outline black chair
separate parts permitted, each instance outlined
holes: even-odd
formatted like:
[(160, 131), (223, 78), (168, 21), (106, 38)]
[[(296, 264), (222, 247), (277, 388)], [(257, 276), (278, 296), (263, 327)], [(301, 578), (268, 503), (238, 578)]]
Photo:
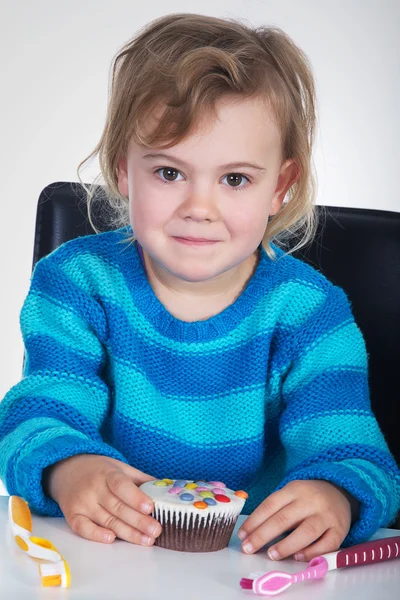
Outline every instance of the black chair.
[[(369, 357), (370, 389), (372, 407), (392, 453), (400, 465), (400, 428), (399, 412), (400, 398), (397, 371), (400, 360), (400, 213), (385, 211), (336, 207), (317, 207), (320, 218), (317, 234), (312, 243), (294, 254), (318, 269), (330, 280), (344, 289), (350, 299), (356, 321), (363, 332)], [(93, 234), (94, 230), (88, 221), (84, 189), (77, 184), (59, 182), (48, 185), (40, 194), (37, 210), (33, 264), (66, 241), (84, 235)], [(106, 231), (107, 226), (99, 212), (95, 217), (96, 227)], [(396, 524), (400, 528), (400, 518)]]

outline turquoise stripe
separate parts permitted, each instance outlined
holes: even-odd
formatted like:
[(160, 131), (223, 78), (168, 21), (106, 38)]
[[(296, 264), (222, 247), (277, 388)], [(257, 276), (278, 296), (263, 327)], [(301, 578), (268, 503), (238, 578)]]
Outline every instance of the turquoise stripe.
[(104, 414), (108, 411), (109, 405), (108, 389), (104, 384), (100, 384), (89, 379), (84, 379), (68, 373), (53, 373), (48, 375), (37, 373), (23, 379), (11, 389), (0, 403), (0, 422), (2, 419), (2, 414), (5, 415), (9, 409), (13, 410), (12, 405), (22, 397), (31, 396), (44, 396), (58, 400), (63, 403), (73, 407), (87, 416), (89, 420), (98, 427), (103, 422)]
[[(53, 439), (57, 439), (60, 435), (69, 434), (67, 435), (75, 434), (81, 438), (87, 438), (67, 425), (54, 418), (42, 417), (44, 418), (32, 418), (22, 423), (0, 440), (0, 472), (5, 473), (7, 466), (8, 460), (13, 457), (18, 447), (18, 460), (22, 460), (26, 457), (29, 457), (35, 448), (39, 447), (46, 444)], [(43, 426), (48, 426), (48, 430), (43, 433)], [(36, 433), (36, 430), (41, 430)]]
[[(179, 397), (161, 395), (141, 373), (133, 371), (121, 364), (115, 363), (115, 375), (119, 385), (116, 391), (116, 402), (119, 413), (140, 422), (144, 429), (148, 427), (160, 430), (186, 443), (197, 443), (202, 444), (225, 443), (238, 439), (245, 440), (259, 435), (263, 428), (265, 413), (265, 399), (264, 386), (253, 390), (239, 390), (228, 395), (208, 401), (184, 401)], [(239, 415), (234, 420), (231, 415)]]
[[(262, 335), (276, 327), (277, 323), (276, 315), (279, 315), (279, 326), (284, 327), (297, 327), (306, 321), (314, 310), (325, 301), (325, 294), (316, 286), (300, 280), (286, 283), (271, 291), (260, 302), (249, 317), (244, 319), (235, 330), (224, 338), (199, 343), (176, 341), (163, 336), (156, 331), (151, 324), (138, 310), (133, 301), (123, 276), (120, 271), (99, 257), (92, 254), (86, 253), (72, 257), (61, 265), (62, 270), (71, 280), (88, 294), (93, 294), (92, 286), (88, 279), (81, 276), (82, 260), (86, 268), (98, 274), (102, 273), (101, 280), (110, 282), (106, 289), (100, 291), (107, 300), (119, 306), (124, 312), (132, 329), (152, 343), (177, 352), (197, 355), (213, 352), (223, 352), (249, 341), (253, 338)], [(296, 311), (283, 310), (287, 305), (289, 297), (296, 297)], [(274, 311), (270, 310), (273, 305)]]
[(102, 345), (94, 334), (87, 328), (87, 323), (73, 312), (54, 300), (50, 300), (43, 294), (39, 294), (32, 292), (27, 298), (24, 308), (23, 317), (21, 317), (21, 324), (24, 336), (38, 335), (50, 336), (59, 344), (73, 349), (77, 354), (93, 356), (101, 358), (104, 352)]
[(339, 414), (331, 415), (326, 413), (318, 418), (308, 418), (297, 423), (293, 421), (287, 424), (280, 434), (284, 444), (288, 449), (288, 455), (291, 463), (287, 465), (288, 469), (332, 447), (332, 439), (336, 445), (350, 443), (355, 444), (359, 443), (385, 450), (384, 439), (373, 414), (362, 414), (358, 411), (353, 411), (352, 414)]
[(364, 342), (361, 334), (355, 322), (352, 321), (341, 325), (317, 339), (313, 343), (304, 353), (295, 367), (288, 375), (284, 384), (284, 393), (289, 394), (300, 387), (306, 385), (324, 371), (343, 368), (344, 376), (347, 368), (361, 368), (367, 370), (367, 359)]

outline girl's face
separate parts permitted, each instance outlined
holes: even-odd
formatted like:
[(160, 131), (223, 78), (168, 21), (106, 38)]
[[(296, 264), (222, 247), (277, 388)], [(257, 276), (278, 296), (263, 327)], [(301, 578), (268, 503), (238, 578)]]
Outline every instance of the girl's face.
[(129, 199), (132, 230), (161, 279), (164, 275), (170, 285), (181, 282), (194, 283), (219, 281), (246, 261), (254, 263), (254, 255), (264, 235), (269, 215), (275, 214), (280, 208), (286, 192), (296, 179), (297, 170), (293, 159), (282, 164), (280, 133), (267, 104), (260, 99), (225, 99), (217, 105), (218, 120), (209, 123), (205, 118), (194, 134), (175, 146), (165, 150), (151, 149), (131, 141), (127, 154), (119, 163), (118, 185), (121, 194)]

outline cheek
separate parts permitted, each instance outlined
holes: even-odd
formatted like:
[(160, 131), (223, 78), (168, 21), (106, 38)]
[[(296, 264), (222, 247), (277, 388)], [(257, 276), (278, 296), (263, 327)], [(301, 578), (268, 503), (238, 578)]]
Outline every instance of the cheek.
[(228, 221), (231, 225), (233, 230), (239, 235), (251, 235), (255, 237), (263, 236), (267, 225), (269, 212), (268, 206), (259, 204), (253, 205), (250, 201), (246, 206), (241, 209), (231, 213), (230, 218), (228, 215)]
[(166, 222), (170, 215), (170, 210), (163, 194), (162, 190), (155, 190), (153, 185), (143, 183), (133, 186), (129, 204), (130, 220), (133, 230), (138, 231), (143, 228), (147, 230), (156, 229)]

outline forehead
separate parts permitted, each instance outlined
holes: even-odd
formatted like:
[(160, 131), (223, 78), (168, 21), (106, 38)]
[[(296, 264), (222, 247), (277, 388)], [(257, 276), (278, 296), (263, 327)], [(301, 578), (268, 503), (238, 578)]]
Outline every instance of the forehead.
[[(219, 100), (215, 106), (215, 114), (210, 110), (204, 112), (193, 125), (191, 131), (182, 141), (170, 148), (182, 152), (182, 156), (196, 152), (211, 160), (214, 154), (221, 156), (221, 152), (233, 160), (245, 158), (252, 154), (253, 158), (273, 153), (280, 153), (281, 145), (281, 138), (280, 129), (270, 104), (265, 98), (255, 97), (246, 99), (233, 97)], [(144, 131), (149, 132), (153, 131), (163, 121), (165, 105), (160, 105), (151, 114), (144, 124)], [(142, 150), (142, 154), (150, 148), (134, 143), (138, 151)]]

